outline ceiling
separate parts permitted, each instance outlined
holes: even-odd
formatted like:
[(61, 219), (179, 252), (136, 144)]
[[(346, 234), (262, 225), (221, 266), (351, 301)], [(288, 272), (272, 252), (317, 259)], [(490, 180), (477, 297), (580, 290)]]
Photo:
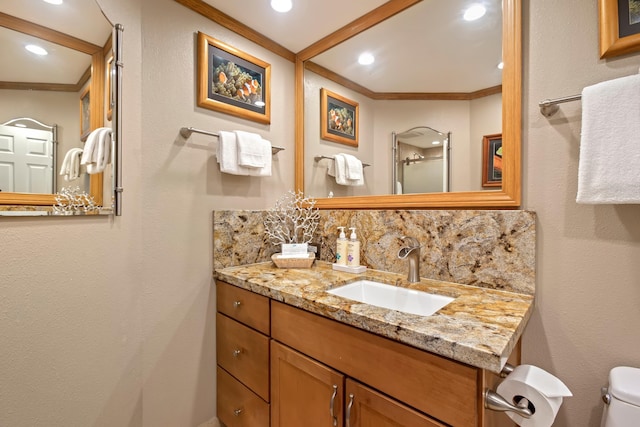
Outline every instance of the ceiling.
[[(419, 3), (359, 35), (312, 59), (316, 63), (358, 83), (375, 92), (472, 92), (501, 84), (502, 75), (497, 65), (501, 60), (502, 13), (500, 0), (424, 0)], [(384, 0), (361, 0), (355, 1), (333, 0), (293, 0), (293, 10), (284, 14), (272, 11), (268, 0), (204, 0), (205, 2), (294, 52), (299, 52), (320, 39), (383, 4)], [(487, 9), (486, 15), (478, 21), (467, 22), (462, 19), (463, 11), (472, 3), (483, 3)], [(376, 56), (376, 62), (369, 66), (357, 65), (357, 54), (368, 50)]]
[[(0, 26), (0, 55), (3, 65), (0, 69), (0, 82), (27, 82), (69, 84), (76, 84), (91, 62), (90, 56), (59, 45), (47, 42)], [(0, 0), (0, 12), (64, 33), (99, 46), (103, 46), (111, 33), (111, 25), (102, 13), (94, 0), (65, 0), (62, 5), (52, 5), (41, 0)], [(49, 54), (42, 58), (29, 53), (23, 47), (30, 43), (36, 43), (48, 50)]]
[[(501, 72), (496, 68), (501, 56), (501, 0), (424, 0), (419, 3), (359, 35), (312, 59), (316, 63), (337, 73), (375, 92), (471, 92), (501, 84)], [(202, 0), (295, 53), (300, 51), (386, 2), (386, 0), (294, 0), (292, 11), (282, 14), (272, 10), (268, 0)], [(67, 0), (60, 6), (54, 6), (39, 0), (0, 0), (0, 11), (65, 33), (98, 45), (103, 45), (111, 31), (109, 24), (93, 0)], [(0, 58), (10, 58), (0, 70), (0, 81), (21, 81), (44, 82), (41, 74), (35, 74), (36, 70), (44, 71), (48, 83), (75, 83), (88, 66), (90, 57), (53, 44), (47, 48), (57, 55), (49, 55), (46, 61), (26, 54), (22, 47), (29, 37), (0, 27)], [(470, 3), (485, 3), (489, 12), (482, 19), (469, 23), (461, 19), (463, 11)], [(366, 50), (376, 55), (375, 64), (360, 67), (356, 61), (358, 54)], [(65, 54), (66, 60), (53, 57)], [(69, 16), (73, 25), (69, 26)]]

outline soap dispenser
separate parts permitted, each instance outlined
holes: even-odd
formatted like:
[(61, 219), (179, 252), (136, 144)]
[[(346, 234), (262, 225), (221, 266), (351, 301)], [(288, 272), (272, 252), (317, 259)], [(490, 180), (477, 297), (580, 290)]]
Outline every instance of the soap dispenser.
[(340, 231), (339, 237), (336, 243), (336, 264), (341, 265), (347, 265), (347, 249), (348, 239), (347, 239), (344, 231), (345, 227), (341, 226), (342, 227), (337, 227)]
[(356, 231), (356, 227), (350, 227), (351, 233), (350, 238), (347, 244), (347, 266), (352, 267), (358, 267), (360, 264), (360, 242), (357, 238), (355, 231)]

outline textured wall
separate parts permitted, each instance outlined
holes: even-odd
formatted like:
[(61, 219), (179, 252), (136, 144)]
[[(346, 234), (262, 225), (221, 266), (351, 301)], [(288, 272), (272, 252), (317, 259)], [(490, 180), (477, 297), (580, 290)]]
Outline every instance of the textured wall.
[(556, 115), (548, 119), (540, 114), (537, 103), (544, 99), (580, 94), (584, 86), (638, 72), (640, 57), (639, 53), (600, 61), (598, 51), (598, 1), (570, 0), (563, 1), (537, 0), (524, 2), (524, 139), (524, 207), (537, 213), (537, 257), (536, 310), (525, 332), (523, 342), (523, 362), (538, 365), (563, 379), (575, 396), (566, 399), (553, 426), (560, 427), (599, 427), (603, 404), (600, 398), (600, 387), (606, 384), (609, 369), (618, 365), (640, 366), (640, 262), (640, 205), (607, 205), (593, 206), (576, 204), (577, 182), (581, 124), (581, 102), (564, 103)]
[[(335, 258), (335, 251), (338, 226), (357, 227), (357, 233), (361, 242), (361, 264), (374, 269), (406, 274), (408, 268), (405, 260), (398, 259), (397, 253), (403, 245), (400, 236), (416, 237), (421, 244), (421, 277), (471, 285), (530, 294), (535, 293), (535, 213), (523, 211), (476, 211), (456, 210), (392, 211), (323, 210), (314, 242), (320, 243), (322, 260), (333, 262)], [(263, 223), (264, 211), (214, 211), (213, 221), (214, 237), (214, 268), (219, 268), (250, 263), (268, 261), (271, 254), (280, 251), (268, 243), (265, 236)]]

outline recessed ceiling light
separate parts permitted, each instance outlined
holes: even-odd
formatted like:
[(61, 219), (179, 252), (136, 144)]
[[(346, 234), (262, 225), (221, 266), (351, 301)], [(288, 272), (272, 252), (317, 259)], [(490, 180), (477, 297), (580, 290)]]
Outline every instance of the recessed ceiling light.
[(440, 141), (436, 140), (432, 142), (432, 145), (439, 145), (440, 143)]
[(278, 12), (284, 13), (290, 11), (292, 7), (292, 1), (290, 0), (271, 0), (271, 7)]
[(464, 16), (462, 17), (467, 21), (473, 21), (478, 19), (485, 15), (486, 11), (486, 9), (483, 5), (479, 4), (473, 4), (464, 12)]
[(369, 65), (375, 62), (375, 57), (370, 53), (366, 52), (361, 54), (360, 55), (358, 59), (359, 64), (364, 65)]
[(20, 123), (17, 123), (13, 126), (17, 127), (24, 128), (28, 127), (24, 124)]
[(37, 55), (47, 55), (48, 53), (45, 49), (39, 46), (30, 44), (30, 45), (25, 46), (25, 49), (32, 53), (36, 54)]
[(62, 4), (63, 2), (63, 0), (42, 0), (44, 1), (51, 4), (58, 5)]
[(504, 64), (505, 63), (501, 62), (497, 65), (497, 68), (502, 70), (504, 66)]

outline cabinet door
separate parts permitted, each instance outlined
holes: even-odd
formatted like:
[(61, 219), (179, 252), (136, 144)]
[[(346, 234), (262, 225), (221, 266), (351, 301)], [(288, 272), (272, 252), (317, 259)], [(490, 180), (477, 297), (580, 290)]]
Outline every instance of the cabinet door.
[(344, 377), (339, 373), (295, 351), (272, 340), (271, 345), (271, 427), (342, 427), (343, 407)]
[(398, 402), (351, 379), (346, 379), (345, 408), (345, 419), (346, 427), (444, 427), (444, 425)]

